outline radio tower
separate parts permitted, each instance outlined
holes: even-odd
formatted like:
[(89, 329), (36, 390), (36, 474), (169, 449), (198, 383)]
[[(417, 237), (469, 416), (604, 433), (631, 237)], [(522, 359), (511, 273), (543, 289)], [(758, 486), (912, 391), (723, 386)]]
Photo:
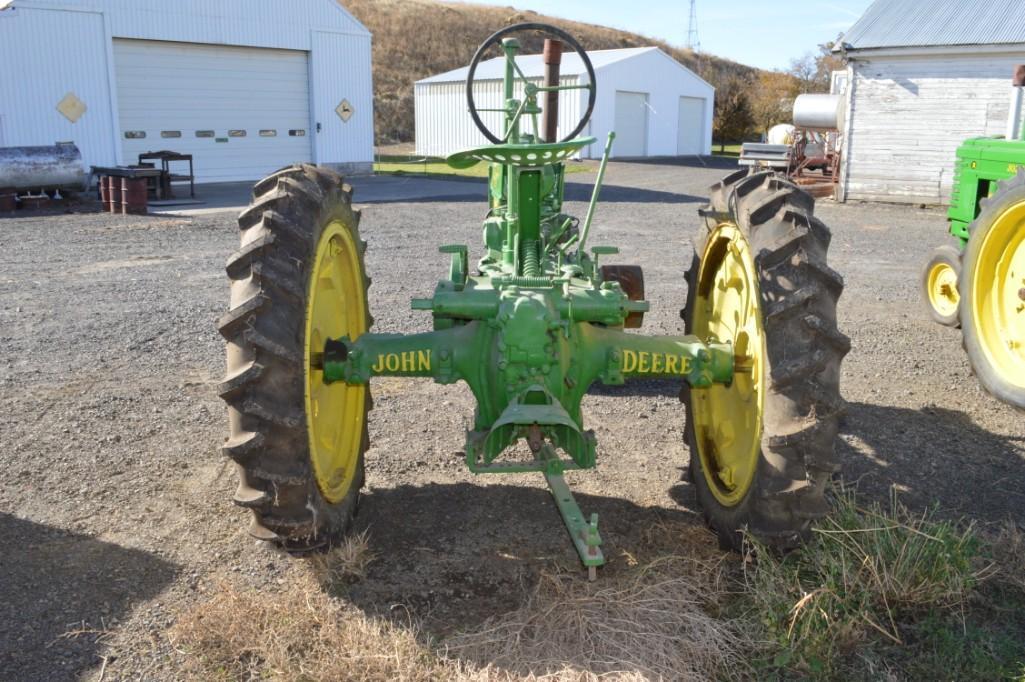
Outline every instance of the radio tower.
[(690, 0), (690, 9), (687, 44), (687, 48), (697, 53), (700, 49), (700, 43), (698, 35), (697, 17), (696, 10), (696, 0)]

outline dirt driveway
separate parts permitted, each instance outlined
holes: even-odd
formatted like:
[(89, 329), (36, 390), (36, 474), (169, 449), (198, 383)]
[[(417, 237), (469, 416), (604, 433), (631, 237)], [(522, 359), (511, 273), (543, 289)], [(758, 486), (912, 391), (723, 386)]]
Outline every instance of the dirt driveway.
[[(9, 680), (99, 678), (179, 679), (178, 660), (162, 633), (182, 610), (201, 601), (223, 576), (270, 591), (289, 580), (292, 560), (255, 543), (245, 534), (246, 515), (230, 503), (235, 474), (216, 451), (226, 432), (224, 409), (212, 390), (223, 371), (223, 346), (213, 324), (228, 304), (223, 262), (237, 244), (233, 214), (138, 218), (92, 214), (0, 220), (0, 599), (0, 677)], [(944, 513), (991, 524), (1010, 516), (1025, 522), (1025, 426), (1020, 415), (982, 394), (969, 372), (957, 332), (927, 322), (917, 292), (918, 270), (930, 249), (945, 238), (941, 211), (874, 205), (823, 205), (818, 213), (833, 230), (831, 264), (848, 280), (840, 311), (841, 329), (854, 340), (841, 387), (850, 406), (839, 443), (847, 478), (868, 495), (884, 500), (894, 491), (913, 509), (938, 504)], [(384, 379), (375, 384), (366, 496), (358, 518), (377, 557), (366, 580), (348, 594), (355, 607), (374, 613), (405, 612), (425, 621), (428, 632), (442, 635), (516, 606), (522, 585), (552, 563), (573, 567), (576, 558), (539, 476), (474, 478), (457, 456), (473, 407), (466, 388)], [(584, 410), (599, 438), (599, 468), (569, 477), (585, 512), (597, 511), (613, 565), (658, 520), (698, 524), (692, 489), (679, 479), (689, 455), (682, 441), (683, 411), (671, 382), (652, 381), (592, 390)], [(727, 170), (721, 168), (614, 163), (595, 224), (596, 242), (621, 246), (620, 261), (643, 264), (652, 308), (644, 326), (652, 333), (679, 333), (684, 271), (705, 188)], [(465, 242), (476, 248), (484, 206), (482, 189), (457, 196), (368, 204), (363, 211), (377, 332), (427, 330), (429, 317), (410, 310), (409, 298), (426, 295), (448, 266), (434, 245)], [(584, 214), (588, 175), (572, 176), (570, 213)]]

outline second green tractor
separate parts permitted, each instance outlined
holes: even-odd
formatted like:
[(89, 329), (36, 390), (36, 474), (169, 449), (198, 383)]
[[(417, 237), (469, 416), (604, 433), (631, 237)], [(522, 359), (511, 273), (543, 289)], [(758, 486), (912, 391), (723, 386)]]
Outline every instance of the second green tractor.
[[(964, 347), (973, 370), (984, 389), (1001, 401), (1025, 410), (1025, 138), (1016, 125), (1010, 125), (1011, 134), (1003, 138), (976, 138), (965, 141), (957, 151), (952, 194), (948, 213), (952, 243), (935, 249), (922, 274), (922, 294), (935, 322), (961, 329)], [(1012, 106), (1012, 120), (1021, 116)], [(1025, 75), (1025, 68), (1019, 67), (1018, 79)]]

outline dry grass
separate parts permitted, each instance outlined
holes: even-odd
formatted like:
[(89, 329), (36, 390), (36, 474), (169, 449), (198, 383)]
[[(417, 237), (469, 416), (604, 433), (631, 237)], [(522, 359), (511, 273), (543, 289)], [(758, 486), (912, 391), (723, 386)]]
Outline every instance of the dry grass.
[(376, 557), (370, 549), (368, 532), (364, 532), (346, 537), (344, 543), (327, 552), (315, 554), (306, 557), (307, 564), (321, 585), (342, 585), (354, 583), (363, 580), (366, 576), (369, 565)]
[(1008, 520), (1004, 524), (995, 538), (991, 542), (992, 553), (996, 561), (999, 578), (1006, 584), (1012, 586), (1025, 593), (1025, 534), (1014, 521)]
[(678, 557), (668, 557), (626, 572), (621, 579), (583, 583), (578, 574), (544, 574), (537, 588), (519, 609), (489, 621), (480, 628), (454, 637), (447, 642), (449, 652), (480, 666), (492, 665), (520, 676), (549, 675), (565, 679), (588, 679), (609, 675), (651, 679), (697, 680), (719, 678), (746, 670), (745, 655), (749, 647), (736, 623), (717, 618), (711, 611), (719, 595), (711, 587), (717, 567)]
[(298, 681), (352, 681), (457, 679), (465, 676), (461, 665), (440, 659), (421, 643), (416, 630), (366, 615), (333, 599), (313, 582), (305, 582), (275, 594), (241, 589), (223, 582), (214, 597), (181, 617), (170, 633), (170, 641), (184, 656), (186, 671), (191, 679), (216, 680), (240, 680), (263, 679)]
[(738, 623), (717, 616), (722, 598), (721, 559), (704, 530), (670, 525), (652, 527), (636, 554), (646, 556), (665, 543), (700, 542), (694, 552), (707, 558), (668, 557), (639, 563), (631, 556), (594, 583), (587, 583), (580, 571), (544, 573), (537, 585), (525, 593), (522, 607), (439, 643), (412, 622), (396, 622), (370, 615), (331, 593), (364, 575), (371, 559), (364, 536), (297, 570), (298, 579), (274, 595), (222, 582), (214, 597), (183, 615), (169, 634), (193, 679), (234, 680), (262, 679), (293, 680), (582, 680), (703, 679), (735, 677), (748, 670), (744, 658), (751, 647)]

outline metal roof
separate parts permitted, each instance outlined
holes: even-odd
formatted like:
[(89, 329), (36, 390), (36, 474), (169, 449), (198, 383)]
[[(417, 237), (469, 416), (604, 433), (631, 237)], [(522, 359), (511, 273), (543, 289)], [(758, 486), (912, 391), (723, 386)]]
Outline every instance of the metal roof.
[[(587, 53), (596, 71), (609, 64), (641, 54), (660, 50), (656, 47), (643, 47), (588, 51)], [(505, 72), (505, 57), (498, 57), (480, 63), (475, 74), (475, 80), (501, 80)], [(544, 66), (541, 54), (517, 56), (517, 63), (527, 78), (542, 78), (544, 74)], [(563, 56), (560, 71), (561, 76), (574, 76), (586, 73), (582, 60), (576, 52), (566, 52)], [(449, 82), (465, 82), (469, 71), (468, 66), (418, 80), (417, 84)]]
[(1021, 0), (876, 0), (840, 41), (849, 50), (901, 47), (914, 47), (1025, 44), (1025, 13)]

